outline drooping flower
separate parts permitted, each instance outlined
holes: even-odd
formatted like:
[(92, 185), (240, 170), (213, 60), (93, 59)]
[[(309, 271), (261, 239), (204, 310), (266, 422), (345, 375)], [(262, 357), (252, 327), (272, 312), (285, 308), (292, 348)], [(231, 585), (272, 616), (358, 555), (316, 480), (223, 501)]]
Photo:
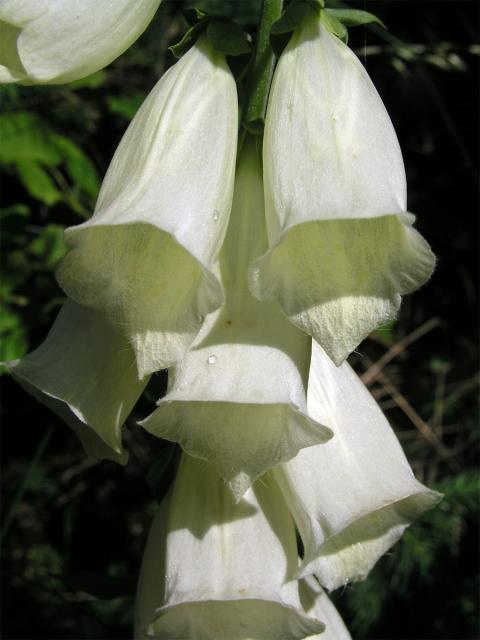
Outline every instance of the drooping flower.
[(82, 305), (104, 311), (111, 322), (127, 337), (135, 352), (140, 377), (171, 365), (182, 357), (183, 352), (196, 336), (206, 314), (219, 307), (223, 300), (222, 286), (213, 269), (225, 234), (232, 199), (238, 120), (237, 92), (235, 82), (223, 55), (214, 51), (204, 37), (163, 76), (139, 110), (119, 145), (104, 180), (93, 217), (85, 223), (66, 230), (66, 242), (70, 249), (57, 271), (59, 282), (70, 297)]
[(54, 411), (76, 432), (88, 456), (93, 459), (109, 458), (119, 462), (126, 462), (126, 455), (122, 450), (121, 433), (122, 425), (147, 384), (147, 378), (143, 382), (138, 380), (134, 353), (126, 339), (105, 318), (99, 311), (87, 309), (71, 301), (66, 301), (44, 342), (35, 350), (20, 360), (9, 363), (9, 368), (15, 379), (38, 400)]
[(84, 77), (106, 66), (126, 50), (143, 32), (155, 14), (161, 0), (117, 0), (110, 2), (91, 0), (0, 0), (0, 82), (18, 82), (28, 84), (56, 84), (70, 82)]
[(263, 479), (247, 492), (240, 503), (236, 503), (224, 483), (209, 465), (183, 454), (173, 489), (158, 512), (151, 530), (144, 555), (137, 594), (135, 638), (218, 640), (277, 640), (305, 638), (323, 632), (323, 622), (305, 613), (301, 606), (297, 582), (288, 581), (298, 565), (295, 531), (292, 519), (275, 483)]
[(188, 454), (210, 461), (239, 498), (253, 481), (269, 468), (292, 457), (302, 448), (326, 441), (332, 433), (306, 414), (306, 391), (310, 354), (310, 338), (292, 325), (275, 303), (262, 303), (252, 297), (247, 287), (247, 269), (252, 260), (265, 250), (266, 242), (261, 171), (253, 141), (247, 140), (239, 157), (230, 223), (220, 259), (220, 271), (227, 299), (222, 309), (208, 318), (198, 338), (181, 362), (169, 371), (169, 388), (155, 412), (141, 423), (147, 430), (159, 436), (179, 443)]
[(293, 515), (303, 541), (305, 553), (300, 575), (315, 574), (322, 585), (331, 590), (344, 585), (350, 581), (364, 579), (378, 559), (396, 542), (415, 518), (438, 503), (442, 496), (427, 488), (416, 480), (398, 441), (381, 410), (363, 384), (347, 363), (336, 368), (317, 343), (313, 343), (308, 392), (308, 411), (312, 418), (330, 426), (335, 436), (325, 444), (304, 449), (292, 460), (276, 468), (273, 473), (280, 486)]
[(403, 294), (411, 292), (426, 281), (433, 270), (434, 258), (426, 242), (411, 226), (415, 217), (406, 211), (406, 182), (401, 152), (391, 121), (379, 96), (366, 71), (352, 51), (324, 27), (320, 18), (312, 12), (292, 38), (281, 56), (274, 75), (268, 106), (263, 147), (266, 214), (269, 249), (253, 266), (250, 282), (255, 296), (262, 300), (277, 300), (292, 322), (317, 340), (336, 364), (340, 364), (369, 332), (395, 317)]

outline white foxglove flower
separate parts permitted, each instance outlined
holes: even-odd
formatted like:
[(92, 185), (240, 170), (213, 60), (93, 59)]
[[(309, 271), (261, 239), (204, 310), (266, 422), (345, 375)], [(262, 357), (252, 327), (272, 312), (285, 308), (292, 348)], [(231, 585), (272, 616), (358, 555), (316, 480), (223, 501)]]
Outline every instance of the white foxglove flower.
[(294, 459), (275, 469), (273, 473), (282, 490), (296, 522), (304, 544), (305, 554), (301, 575), (315, 574), (322, 585), (331, 590), (352, 581), (364, 579), (377, 560), (399, 539), (406, 528), (419, 515), (437, 504), (441, 496), (422, 485), (415, 478), (398, 441), (382, 412), (366, 388), (347, 363), (337, 368), (318, 345), (314, 342), (308, 389), (308, 412), (315, 419), (330, 426), (335, 435), (328, 443), (302, 450)]
[(121, 435), (122, 425), (146, 385), (147, 381), (139, 381), (136, 373), (135, 356), (127, 341), (105, 319), (100, 312), (84, 308), (68, 300), (61, 310), (46, 339), (37, 349), (20, 360), (9, 363), (10, 370), (16, 380), (32, 395), (59, 415), (78, 435), (88, 456), (94, 459), (110, 458), (119, 462), (126, 462), (126, 455), (122, 450)]
[(361, 63), (348, 47), (328, 32), (316, 15), (312, 13), (292, 38), (281, 56), (274, 75), (269, 99), (264, 138), (264, 180), (269, 251), (252, 266), (251, 289), (259, 299), (278, 301), (291, 321), (318, 341), (336, 364), (340, 364), (371, 330), (395, 317), (403, 294), (411, 292), (425, 282), (433, 270), (434, 258), (426, 242), (411, 226), (415, 217), (406, 212), (406, 180), (401, 153), (394, 129), (380, 97)]
[(104, 67), (126, 50), (144, 31), (153, 17), (161, 0), (75, 0), (0, 0), (0, 38), (2, 42), (0, 53), (0, 82), (19, 82), (27, 84), (55, 84), (69, 82), (86, 76)]
[(351, 636), (337, 610), (313, 576), (307, 576), (299, 581), (299, 591), (302, 607), (309, 616), (320, 619), (325, 625), (325, 630), (322, 634), (309, 637), (309, 640), (351, 640)]
[(94, 215), (88, 222), (66, 230), (66, 241), (70, 250), (59, 267), (58, 280), (69, 296), (85, 306), (104, 310), (114, 325), (119, 326), (134, 348), (140, 377), (171, 365), (182, 357), (184, 351), (198, 333), (204, 316), (220, 306), (223, 300), (222, 284), (212, 270), (224, 238), (230, 212), (233, 187), (238, 119), (237, 95), (235, 82), (222, 54), (214, 52), (205, 39), (200, 39), (193, 48), (162, 77), (138, 112), (119, 145), (103, 183)]
[(217, 313), (208, 318), (198, 339), (181, 362), (169, 372), (169, 387), (157, 410), (142, 423), (145, 428), (160, 437), (179, 442), (188, 454), (210, 461), (229, 484), (236, 496), (240, 497), (252, 482), (269, 468), (294, 456), (300, 448), (326, 441), (332, 433), (306, 415), (306, 388), (310, 356), (310, 339), (288, 322), (277, 305), (259, 302), (252, 297), (248, 289), (246, 276), (248, 264), (266, 248), (262, 183), (259, 161), (252, 143), (247, 141), (239, 159), (230, 224), (221, 255), (220, 268), (226, 294), (225, 306)]
[(325, 626), (318, 619), (306, 615), (300, 605), (297, 583), (285, 583), (297, 565), (297, 549), (293, 522), (275, 482), (261, 480), (254, 489), (250, 489), (239, 504), (234, 501), (224, 483), (207, 463), (183, 455), (174, 486), (156, 517), (146, 546), (137, 592), (135, 638), (215, 640), (292, 640), (309, 637), (322, 632)]

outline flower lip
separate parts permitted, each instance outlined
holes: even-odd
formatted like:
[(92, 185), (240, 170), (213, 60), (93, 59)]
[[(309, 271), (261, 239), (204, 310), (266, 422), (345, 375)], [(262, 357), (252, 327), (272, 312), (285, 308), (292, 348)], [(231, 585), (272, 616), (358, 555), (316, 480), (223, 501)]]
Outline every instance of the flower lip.
[[(66, 241), (71, 249), (58, 268), (56, 275), (59, 283), (69, 296), (85, 306), (106, 311), (119, 330), (127, 333), (135, 353), (140, 378), (172, 365), (181, 358), (185, 349), (194, 339), (205, 316), (219, 307), (224, 299), (223, 288), (215, 273), (186, 249), (173, 233), (166, 233), (150, 222), (134, 221), (125, 224), (121, 222), (91, 226), (88, 222), (66, 231)], [(163, 256), (160, 265), (157, 256)]]
[(300, 448), (326, 442), (332, 435), (330, 429), (315, 421), (290, 403), (269, 403), (223, 402), (211, 400), (200, 401), (188, 400), (169, 400), (167, 396), (153, 413), (139, 424), (154, 435), (179, 443), (186, 452), (195, 457), (211, 462), (228, 485), (236, 499), (239, 500), (251, 484), (268, 469), (295, 456)]
[(164, 637), (183, 639), (189, 636), (188, 632), (194, 629), (197, 640), (209, 640), (213, 638), (225, 640), (237, 640), (240, 632), (246, 638), (254, 637), (259, 640), (284, 640), (287, 628), (291, 640), (299, 640), (325, 631), (325, 624), (290, 605), (261, 598), (242, 597), (238, 599), (223, 596), (217, 599), (213, 598), (194, 602), (185, 601), (180, 604), (157, 608), (156, 616), (147, 628), (146, 637), (155, 637), (159, 634)]
[(128, 343), (100, 312), (85, 308), (71, 301), (67, 301), (60, 311), (45, 341), (31, 353), (8, 365), (12, 374), (22, 386), (38, 400), (56, 413), (77, 433), (89, 457), (94, 459), (111, 458), (121, 462), (127, 461), (122, 449), (121, 434), (122, 425), (147, 383), (147, 379), (141, 381), (137, 378), (134, 352)]

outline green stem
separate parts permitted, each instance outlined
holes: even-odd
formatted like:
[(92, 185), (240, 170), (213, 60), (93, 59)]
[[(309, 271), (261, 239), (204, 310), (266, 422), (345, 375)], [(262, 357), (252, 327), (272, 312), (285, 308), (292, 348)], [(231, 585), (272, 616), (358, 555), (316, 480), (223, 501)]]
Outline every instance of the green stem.
[(283, 0), (263, 0), (261, 18), (257, 36), (256, 48), (247, 88), (247, 98), (244, 111), (243, 126), (251, 133), (259, 135), (263, 132), (268, 96), (275, 63), (275, 56), (270, 44), (270, 31), (273, 23), (279, 19), (282, 11)]

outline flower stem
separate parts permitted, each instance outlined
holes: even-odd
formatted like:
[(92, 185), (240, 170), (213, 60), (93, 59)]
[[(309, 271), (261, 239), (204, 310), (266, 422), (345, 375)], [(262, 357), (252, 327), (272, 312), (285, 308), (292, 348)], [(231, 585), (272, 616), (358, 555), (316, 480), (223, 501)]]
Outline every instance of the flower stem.
[(251, 67), (249, 80), (247, 84), (247, 98), (244, 110), (243, 126), (250, 132), (256, 135), (263, 134), (264, 123), (268, 97), (275, 61), (275, 56), (270, 44), (270, 31), (272, 24), (281, 16), (283, 0), (263, 0), (262, 10), (253, 63)]

